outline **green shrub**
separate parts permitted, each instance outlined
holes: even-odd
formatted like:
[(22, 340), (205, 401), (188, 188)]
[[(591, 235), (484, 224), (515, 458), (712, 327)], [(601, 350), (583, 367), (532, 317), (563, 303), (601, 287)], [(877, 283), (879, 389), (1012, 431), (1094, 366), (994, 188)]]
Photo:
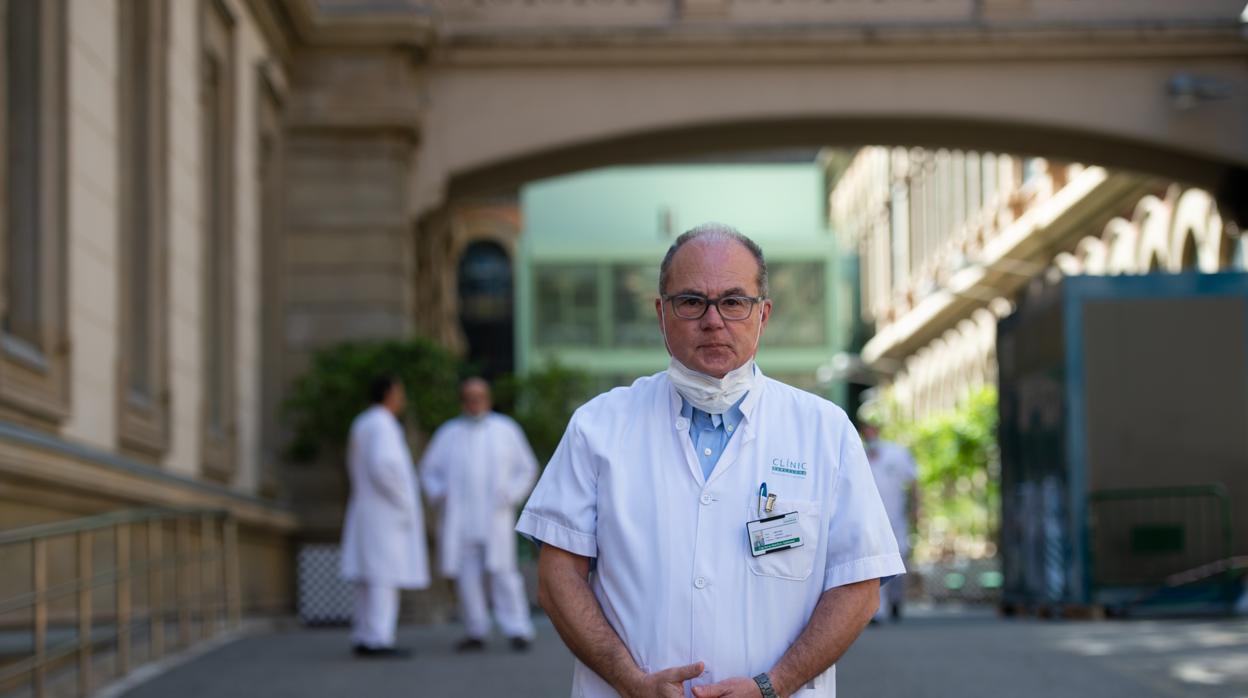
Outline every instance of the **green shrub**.
[(317, 352), (308, 371), (296, 381), (284, 405), (284, 413), (293, 433), (286, 456), (297, 463), (313, 461), (323, 449), (341, 450), (345, 445), (352, 420), (368, 406), (367, 390), (372, 378), (390, 372), (403, 380), (408, 399), (405, 420), (427, 433), (459, 412), (458, 387), (463, 364), (447, 350), (423, 338), (404, 340), (344, 343)]
[(585, 372), (552, 361), (541, 368), (520, 376), (506, 376), (498, 380), (494, 391), (498, 409), (512, 415), (523, 429), (540, 464), (544, 466), (553, 454), (565, 430), (573, 412), (590, 397), (589, 376)]
[(1000, 512), (997, 391), (990, 385), (975, 392), (957, 409), (931, 416), (918, 422), (892, 420), (884, 430), (885, 438), (909, 445), (919, 466), (920, 518), (914, 547), (917, 560), (930, 561), (991, 556), (995, 554)]

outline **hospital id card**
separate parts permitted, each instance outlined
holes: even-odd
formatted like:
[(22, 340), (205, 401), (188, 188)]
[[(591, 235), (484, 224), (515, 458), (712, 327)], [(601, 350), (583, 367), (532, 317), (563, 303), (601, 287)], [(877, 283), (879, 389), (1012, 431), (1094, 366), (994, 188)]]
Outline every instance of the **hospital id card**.
[(752, 556), (757, 557), (767, 554), (801, 546), (803, 543), (800, 530), (798, 511), (753, 521), (747, 522), (747, 531), (750, 543)]

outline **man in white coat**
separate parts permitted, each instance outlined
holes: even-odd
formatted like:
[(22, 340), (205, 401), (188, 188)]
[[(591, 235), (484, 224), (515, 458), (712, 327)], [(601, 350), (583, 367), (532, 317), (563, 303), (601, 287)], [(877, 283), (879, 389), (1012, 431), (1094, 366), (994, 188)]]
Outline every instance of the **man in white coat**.
[[(521, 516), (516, 530), (543, 542), (539, 560), (539, 599), (576, 659), (572, 692), (577, 697), (639, 696), (752, 697), (835, 697), (834, 665), (867, 625), (877, 607), (879, 583), (905, 571), (860, 440), (844, 412), (828, 401), (765, 377), (753, 361), (772, 309), (763, 253), (755, 243), (730, 227), (708, 223), (677, 237), (660, 266), (656, 319), (671, 357), (668, 369), (597, 397), (577, 410)], [(816, 309), (793, 307), (784, 311), (798, 314)]]
[(430, 583), (423, 515), (414, 466), (398, 417), (407, 403), (403, 386), (395, 376), (384, 376), (371, 383), (369, 395), (373, 404), (353, 421), (349, 435), (348, 462), (351, 491), (343, 529), (341, 574), (356, 587), (351, 640), (357, 657), (400, 658), (411, 655), (407, 649), (394, 647), (399, 605), (399, 589), (425, 589)]
[(438, 428), (420, 462), (421, 481), (426, 495), (441, 508), (439, 548), (441, 574), (456, 581), (461, 613), (468, 635), (455, 647), (460, 651), (482, 650), (491, 626), (486, 590), (486, 574), (489, 578), (489, 595), (499, 627), (517, 652), (527, 649), (535, 635), (522, 578), (517, 567), (514, 526), (516, 508), (530, 491), (537, 473), (537, 461), (518, 423), (506, 416), (492, 411), (490, 387), (482, 378), (471, 378), (460, 384), (463, 414)]
[[(909, 531), (917, 519), (918, 502), (917, 465), (909, 450), (900, 444), (879, 439), (880, 421), (878, 416), (869, 410), (859, 410), (862, 435), (871, 470), (898, 544), (900, 554), (905, 560), (910, 552)], [(875, 617), (876, 621), (888, 616), (895, 621), (900, 620), (904, 598), (904, 584), (901, 579), (894, 583), (882, 586), (880, 592), (880, 605)]]

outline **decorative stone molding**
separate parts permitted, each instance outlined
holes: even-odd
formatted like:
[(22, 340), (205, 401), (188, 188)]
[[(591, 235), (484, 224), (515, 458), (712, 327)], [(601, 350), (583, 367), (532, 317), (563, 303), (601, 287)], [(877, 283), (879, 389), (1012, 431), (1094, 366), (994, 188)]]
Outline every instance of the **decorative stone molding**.
[(1130, 219), (1119, 217), (1109, 220), (1099, 237), (1085, 237), (1076, 244), (1073, 251), (1060, 253), (1054, 260), (1054, 265), (1065, 275), (1099, 275), (1140, 274), (1155, 271), (1171, 272), (1196, 271), (1211, 273), (1232, 268), (1238, 246), (1242, 244), (1238, 226), (1223, 219), (1212, 196), (1204, 190), (1192, 188), (1184, 190), (1179, 184), (1171, 184), (1162, 198), (1150, 194), (1139, 201)]
[[(1138, 274), (1153, 272), (1174, 273), (1189, 271), (1212, 273), (1245, 267), (1239, 226), (1224, 220), (1212, 196), (1204, 190), (1171, 184), (1162, 197), (1149, 194), (1137, 201), (1130, 219), (1116, 216), (1105, 225), (1101, 235), (1081, 238), (1071, 249), (1054, 256), (1051, 267), (1041, 274), (1049, 283), (1063, 276)], [(903, 369), (894, 376), (888, 391), (907, 417), (917, 419), (956, 407), (975, 387), (996, 382), (995, 347), (997, 320), (1013, 310), (1006, 298), (997, 298), (984, 309), (979, 309), (906, 358)]]

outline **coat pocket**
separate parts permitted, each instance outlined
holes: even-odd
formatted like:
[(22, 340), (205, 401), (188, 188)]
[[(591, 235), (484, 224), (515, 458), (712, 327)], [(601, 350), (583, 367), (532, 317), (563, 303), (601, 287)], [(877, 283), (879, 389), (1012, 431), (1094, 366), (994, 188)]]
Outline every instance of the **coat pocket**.
[[(801, 546), (778, 551), (756, 557), (751, 556), (749, 562), (751, 572), (757, 576), (799, 581), (805, 581), (813, 571), (816, 553), (821, 536), (822, 520), (820, 503), (816, 501), (794, 500), (783, 500), (778, 503), (779, 513), (797, 512), (802, 541)], [(757, 508), (753, 506), (747, 508), (749, 520), (757, 519)]]

